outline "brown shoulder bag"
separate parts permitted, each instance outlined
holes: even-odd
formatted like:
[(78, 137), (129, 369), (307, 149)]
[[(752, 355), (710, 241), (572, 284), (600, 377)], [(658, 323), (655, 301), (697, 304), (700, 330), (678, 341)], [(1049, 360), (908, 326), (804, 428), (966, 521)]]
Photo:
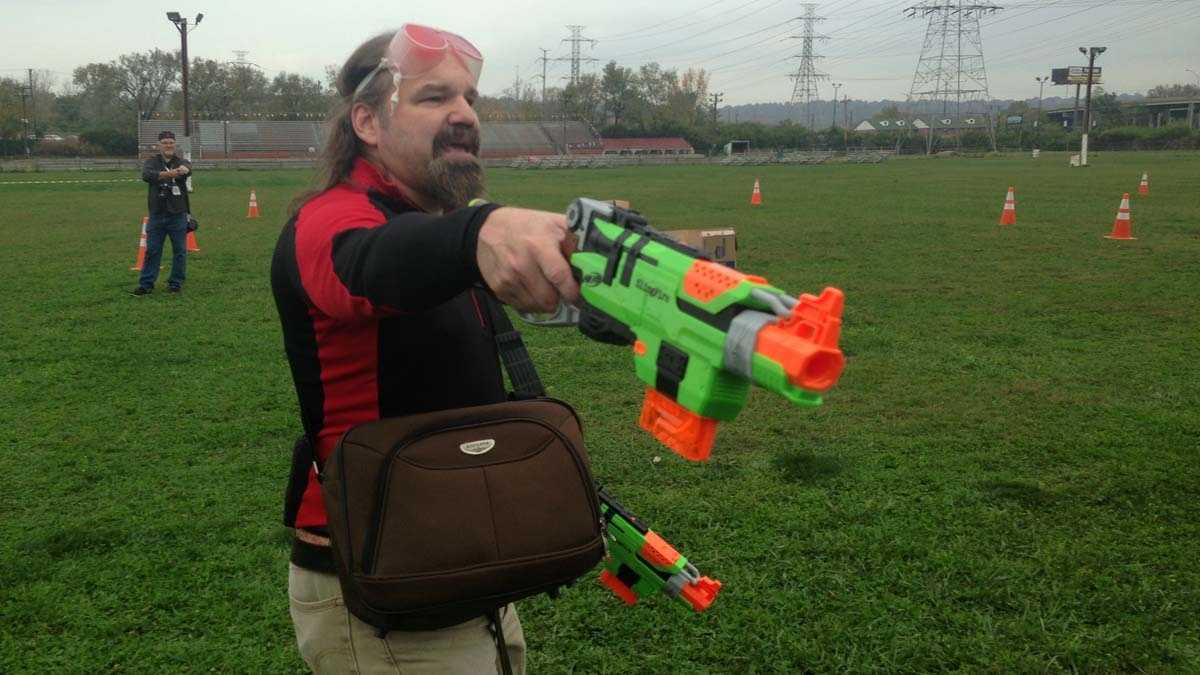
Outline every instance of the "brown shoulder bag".
[(542, 593), (554, 594), (594, 567), (605, 555), (601, 517), (578, 417), (570, 405), (544, 396), (544, 391), (523, 343), (502, 309), (490, 297), (487, 302), (502, 360), (516, 393), (509, 402), (380, 420), (351, 428), (341, 439), (320, 474), (335, 560), (346, 605), (354, 615), (380, 630), (428, 630), (452, 625), (480, 616), (495, 617), (496, 609), (514, 601)]

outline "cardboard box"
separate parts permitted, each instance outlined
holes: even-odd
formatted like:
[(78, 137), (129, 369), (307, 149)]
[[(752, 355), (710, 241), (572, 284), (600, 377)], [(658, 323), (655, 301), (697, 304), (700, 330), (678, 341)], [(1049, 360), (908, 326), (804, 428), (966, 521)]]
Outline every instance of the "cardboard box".
[(663, 233), (682, 243), (700, 251), (713, 260), (736, 269), (736, 257), (737, 247), (735, 230), (731, 228), (722, 229), (700, 230), (671, 230)]

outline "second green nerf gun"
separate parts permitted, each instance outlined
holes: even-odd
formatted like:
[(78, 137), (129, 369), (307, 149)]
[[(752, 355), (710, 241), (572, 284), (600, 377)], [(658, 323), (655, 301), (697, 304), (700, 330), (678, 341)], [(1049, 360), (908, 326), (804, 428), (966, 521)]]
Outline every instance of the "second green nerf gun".
[(577, 325), (586, 336), (603, 342), (633, 346), (636, 376), (648, 385), (639, 424), (672, 450), (689, 460), (705, 460), (709, 456), (718, 421), (732, 421), (745, 405), (751, 383), (782, 396), (795, 405), (819, 406), (822, 393), (838, 382), (845, 360), (838, 346), (844, 297), (840, 290), (826, 287), (819, 297), (805, 294), (796, 299), (762, 279), (707, 260), (703, 254), (652, 229), (641, 215), (598, 200), (575, 199), (567, 213), (568, 228), (579, 237), (570, 264), (582, 291)]
[(628, 605), (634, 605), (640, 597), (660, 592), (685, 602), (697, 612), (702, 612), (714, 601), (722, 585), (720, 581), (701, 576), (696, 567), (656, 533), (648, 528), (635, 516), (624, 508), (612, 495), (597, 485), (602, 517), (606, 523), (608, 555), (599, 579)]

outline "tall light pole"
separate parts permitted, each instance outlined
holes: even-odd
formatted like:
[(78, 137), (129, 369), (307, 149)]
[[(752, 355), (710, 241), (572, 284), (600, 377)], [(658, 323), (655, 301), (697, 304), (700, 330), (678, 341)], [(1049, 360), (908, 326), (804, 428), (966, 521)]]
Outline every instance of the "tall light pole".
[(1200, 86), (1200, 73), (1196, 73), (1198, 72), (1189, 68), (1190, 69), (1184, 69), (1187, 70), (1185, 71), (1190, 73), (1197, 78), (1197, 85)]
[(840, 83), (831, 83), (834, 90), (833, 103), (832, 127), (835, 128), (837, 127), (836, 119), (837, 115), (837, 110), (838, 90), (844, 85)]
[(1096, 56), (1105, 52), (1107, 47), (1102, 47), (1079, 48), (1080, 52), (1089, 56), (1088, 68), (1084, 122), (1081, 139), (1081, 149), (1080, 166), (1087, 166), (1088, 139), (1091, 123), (1091, 98), (1093, 79), (1093, 69)]
[[(182, 17), (178, 11), (167, 12), (167, 18), (175, 25), (181, 36), (182, 84), (184, 127), (184, 137), (190, 137), (191, 126), (190, 121), (190, 111), (188, 93), (188, 81), (189, 67), (187, 41), (189, 21), (186, 17)], [(192, 26), (193, 31), (199, 24), (204, 15), (200, 13), (196, 17)]]
[(1042, 106), (1044, 85), (1045, 81), (1049, 80), (1050, 76), (1035, 76), (1035, 81), (1039, 82), (1039, 97), (1038, 112), (1034, 122), (1035, 132), (1035, 147), (1040, 146), (1040, 123), (1042, 115)]

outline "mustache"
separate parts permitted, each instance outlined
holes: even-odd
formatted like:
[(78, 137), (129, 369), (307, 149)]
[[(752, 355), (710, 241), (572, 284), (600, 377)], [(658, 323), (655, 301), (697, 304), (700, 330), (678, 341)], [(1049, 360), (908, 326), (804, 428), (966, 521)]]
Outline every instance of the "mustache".
[(479, 130), (473, 126), (461, 125), (445, 127), (433, 138), (432, 154), (435, 158), (440, 156), (452, 147), (458, 147), (466, 150), (471, 154), (478, 157), (480, 149), (480, 137)]

